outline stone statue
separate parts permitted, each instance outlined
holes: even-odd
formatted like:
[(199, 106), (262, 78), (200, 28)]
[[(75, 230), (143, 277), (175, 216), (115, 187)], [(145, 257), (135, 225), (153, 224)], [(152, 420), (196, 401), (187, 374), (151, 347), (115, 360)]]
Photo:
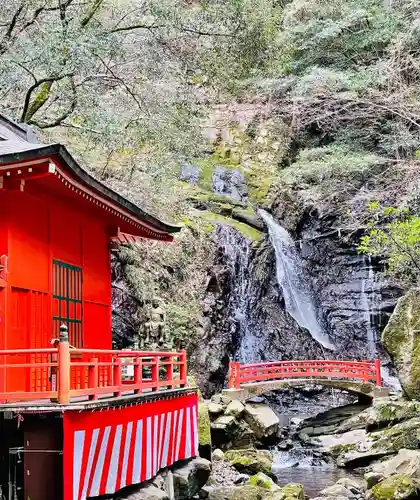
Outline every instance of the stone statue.
[(157, 297), (153, 297), (151, 305), (152, 306), (148, 316), (148, 320), (144, 327), (145, 333), (144, 337), (142, 337), (142, 347), (150, 349), (166, 347), (168, 342), (166, 327), (166, 313), (161, 306), (161, 300)]

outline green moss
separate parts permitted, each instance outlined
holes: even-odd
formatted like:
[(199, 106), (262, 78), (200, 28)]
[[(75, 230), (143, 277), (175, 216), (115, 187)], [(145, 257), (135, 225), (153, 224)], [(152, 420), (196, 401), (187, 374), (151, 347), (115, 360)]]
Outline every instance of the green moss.
[(392, 358), (399, 374), (400, 381), (406, 394), (413, 399), (420, 399), (420, 335), (417, 334), (420, 329), (420, 289), (414, 289), (399, 299), (396, 308), (382, 334), (382, 342)]
[(269, 193), (275, 179), (275, 167), (264, 167), (255, 163), (254, 163), (252, 167), (244, 171), (244, 173), (249, 192), (249, 198), (251, 202), (259, 205), (267, 203), (269, 200)]
[(245, 486), (236, 487), (230, 490), (228, 497), (222, 497), (225, 498), (229, 498), (229, 500), (263, 500), (267, 498), (267, 490), (263, 488), (257, 486), (249, 485), (243, 485)]
[(198, 419), (199, 433), (199, 446), (211, 446), (211, 426), (209, 414), (207, 405), (203, 403), (199, 403)]
[(246, 484), (250, 484), (251, 485), (256, 486), (270, 490), (273, 486), (273, 482), (269, 477), (262, 473), (258, 473), (250, 477)]
[(227, 204), (237, 207), (246, 207), (246, 204), (230, 197), (231, 196), (216, 194), (210, 194), (212, 193), (206, 194), (201, 193), (189, 198), (192, 200), (196, 200), (206, 202), (211, 202), (221, 204), (229, 203)]
[(348, 443), (344, 444), (339, 444), (335, 445), (330, 448), (330, 452), (332, 456), (336, 457), (342, 454), (347, 453), (356, 449), (356, 445), (353, 443)]
[(253, 241), (260, 241), (262, 238), (262, 233), (259, 231), (246, 224), (224, 216), (219, 214), (215, 214), (211, 212), (200, 212), (200, 217), (207, 221), (215, 223), (224, 224), (229, 225), (233, 227), (247, 238)]
[(303, 486), (300, 484), (292, 483), (283, 487), (282, 490), (283, 496), (283, 500), (303, 500), (305, 499), (304, 490)]
[(387, 478), (383, 481), (372, 488), (371, 493), (371, 497), (377, 500), (392, 500), (416, 498), (416, 490), (413, 484), (412, 479), (403, 475), (397, 474)]
[(225, 456), (238, 471), (242, 471), (246, 473), (253, 474), (260, 472), (270, 475), (272, 463), (272, 456), (268, 451), (251, 449), (242, 449), (240, 450), (230, 450), (226, 452)]

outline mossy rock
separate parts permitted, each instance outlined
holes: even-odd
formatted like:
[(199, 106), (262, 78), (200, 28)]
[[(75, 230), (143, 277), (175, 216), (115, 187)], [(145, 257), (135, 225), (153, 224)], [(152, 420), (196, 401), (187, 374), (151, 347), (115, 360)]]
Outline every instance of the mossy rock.
[(398, 300), (396, 308), (382, 334), (382, 342), (392, 359), (402, 386), (404, 391), (409, 398), (420, 400), (420, 289), (413, 289)]
[(211, 426), (209, 414), (207, 405), (204, 403), (199, 403), (198, 412), (198, 421), (199, 443), (199, 455), (204, 458), (211, 460), (211, 449), (212, 445), (211, 434)]
[(268, 490), (279, 489), (279, 487), (275, 484), (273, 480), (265, 474), (261, 472), (258, 473), (250, 477), (246, 484), (256, 486), (267, 489)]
[(329, 451), (332, 456), (336, 458), (342, 454), (347, 453), (356, 449), (356, 445), (353, 443), (345, 443), (343, 444), (338, 444), (330, 447)]
[(416, 488), (414, 487), (412, 479), (403, 475), (396, 474), (387, 478), (378, 484), (374, 486), (370, 492), (370, 498), (377, 500), (404, 500), (417, 498), (416, 492)]
[(305, 500), (304, 488), (303, 485), (294, 483), (290, 483), (282, 488), (282, 494), (283, 496), (276, 497), (275, 496), (276, 500)]
[(273, 458), (270, 452), (265, 450), (247, 449), (239, 450), (228, 450), (225, 455), (226, 459), (232, 463), (232, 464), (238, 471), (249, 474), (256, 474), (260, 471), (270, 476), (271, 470)]
[(209, 500), (268, 500), (272, 498), (270, 493), (267, 489), (256, 486), (250, 485), (244, 485), (240, 486), (217, 488), (211, 490), (209, 496)]
[(418, 449), (420, 446), (420, 418), (414, 418), (398, 424), (397, 424), (391, 428), (375, 432), (368, 435), (374, 440), (373, 447), (374, 450), (382, 450), (389, 454), (397, 453), (401, 449)]
[(263, 239), (263, 234), (259, 231), (244, 223), (238, 221), (232, 218), (210, 212), (203, 212), (198, 215), (204, 220), (216, 224), (223, 224), (228, 225), (234, 228), (244, 236), (252, 241), (259, 241)]

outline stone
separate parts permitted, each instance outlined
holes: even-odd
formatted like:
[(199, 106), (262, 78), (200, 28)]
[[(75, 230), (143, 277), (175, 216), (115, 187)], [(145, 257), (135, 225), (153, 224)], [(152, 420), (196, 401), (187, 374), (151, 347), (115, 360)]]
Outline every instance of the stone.
[(208, 406), (208, 410), (209, 414), (213, 417), (216, 417), (224, 413), (224, 407), (220, 404), (214, 403), (210, 403)]
[(304, 488), (301, 484), (291, 483), (281, 488), (280, 492), (275, 492), (272, 497), (273, 500), (305, 500)]
[(384, 477), (382, 473), (371, 471), (372, 472), (367, 472), (364, 476), (367, 485), (367, 489), (370, 489), (384, 479)]
[(279, 419), (272, 409), (267, 404), (245, 404), (244, 418), (254, 432), (257, 438), (260, 439), (269, 438), (276, 435), (279, 427)]
[(221, 394), (216, 394), (211, 397), (211, 402), (217, 404), (221, 404)]
[(397, 371), (399, 380), (404, 391), (411, 399), (420, 399), (420, 337), (418, 334), (420, 327), (420, 289), (412, 289), (398, 300), (396, 307), (388, 322), (382, 334), (382, 343), (389, 354)]
[(337, 430), (339, 432), (346, 432), (350, 430), (361, 429), (365, 429), (369, 431), (377, 430), (416, 417), (420, 412), (420, 403), (416, 401), (410, 401), (394, 400), (390, 398), (382, 398), (373, 401), (373, 405), (355, 416), (342, 423)]
[[(407, 449), (401, 449), (396, 456), (374, 465), (371, 471), (365, 475), (365, 480), (373, 486), (373, 483), (377, 484), (382, 478), (397, 474), (403, 475), (412, 479), (414, 485), (418, 488), (420, 488), (420, 451)], [(376, 481), (377, 477), (380, 479)]]
[(348, 489), (344, 486), (340, 484), (335, 484), (321, 491), (321, 495), (323, 495), (327, 497), (331, 497), (336, 498), (337, 496), (341, 496), (348, 499), (355, 499), (355, 494), (353, 493)]
[(118, 496), (118, 500), (170, 500), (170, 499), (167, 493), (151, 484), (144, 487), (141, 487), (134, 492), (130, 487), (130, 492), (122, 496)]
[(211, 431), (211, 424), (207, 405), (199, 402), (198, 409), (198, 423), (199, 445), (199, 455), (207, 460), (211, 460), (211, 450), (212, 446)]
[(198, 497), (201, 499), (205, 499), (209, 498), (210, 490), (211, 492), (211, 487), (207, 486), (204, 486), (198, 493)]
[(222, 429), (224, 430), (234, 425), (235, 423), (235, 417), (227, 415), (223, 415), (219, 417), (211, 424), (212, 429)]
[(221, 397), (221, 403), (225, 405), (228, 405), (232, 400), (228, 395), (224, 394), (222, 394)]
[(225, 453), (225, 456), (239, 472), (251, 474), (255, 474), (259, 472), (263, 472), (266, 474), (270, 474), (273, 460), (272, 454), (268, 451), (264, 450), (248, 449), (242, 450), (230, 450)]
[(351, 477), (344, 477), (339, 479), (336, 483), (336, 484), (344, 486), (346, 488), (355, 494), (360, 494), (360, 492), (364, 490), (363, 480), (362, 482), (361, 480)]
[(215, 449), (212, 454), (212, 457), (214, 461), (224, 460), (225, 456), (225, 455), (223, 451), (219, 449)]
[(250, 448), (254, 446), (257, 440), (256, 436), (246, 421), (240, 420), (237, 431), (234, 436), (232, 440), (232, 447), (236, 449)]
[(239, 401), (235, 400), (236, 401), (231, 401), (227, 406), (225, 412), (226, 415), (231, 415), (237, 418), (241, 416), (245, 408), (243, 404)]
[(280, 490), (280, 487), (268, 476), (262, 472), (259, 472), (249, 478), (246, 484), (257, 486), (270, 490)]
[(210, 475), (211, 469), (211, 462), (203, 458), (194, 458), (184, 465), (173, 470), (173, 479), (175, 500), (188, 500), (198, 493), (206, 483)]
[(377, 500), (405, 500), (417, 498), (416, 494), (416, 490), (411, 479), (406, 476), (397, 474), (387, 478), (372, 488), (369, 493), (369, 498)]
[(247, 485), (241, 486), (212, 488), (209, 494), (209, 500), (260, 500), (271, 499), (271, 492), (263, 488), (257, 486)]
[(239, 474), (235, 480), (234, 483), (237, 484), (243, 484), (247, 482), (250, 476), (246, 474)]
[(224, 448), (229, 447), (229, 444), (233, 438), (237, 435), (239, 425), (234, 416), (227, 415), (223, 415), (219, 417), (212, 423), (211, 422), (212, 440), (213, 445), (220, 448)]
[(365, 466), (375, 460), (388, 456), (397, 454), (399, 450), (405, 448), (413, 450), (420, 448), (420, 418), (414, 418), (395, 425), (389, 428), (369, 433), (363, 430), (357, 430), (338, 435), (326, 436), (319, 436), (315, 438), (311, 438), (310, 443), (316, 446), (320, 446), (320, 451), (332, 455), (336, 460), (338, 465), (342, 467), (352, 467)]

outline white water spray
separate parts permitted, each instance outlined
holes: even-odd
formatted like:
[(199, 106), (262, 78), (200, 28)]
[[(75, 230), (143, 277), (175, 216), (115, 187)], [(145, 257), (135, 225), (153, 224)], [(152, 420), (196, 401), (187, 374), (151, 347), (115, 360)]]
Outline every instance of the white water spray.
[(259, 214), (266, 224), (269, 232), (270, 240), (274, 248), (276, 257), (276, 270), (277, 280), (282, 290), (285, 302), (286, 311), (293, 317), (300, 326), (308, 330), (313, 338), (324, 347), (331, 350), (335, 350), (335, 347), (326, 333), (324, 333), (317, 316), (316, 309), (309, 280), (303, 268), (300, 257), (296, 249), (294, 241), (286, 230), (274, 221), (273, 217), (263, 210), (258, 210)]
[(375, 326), (372, 320), (372, 313), (377, 304), (376, 303), (377, 295), (375, 289), (375, 276), (370, 256), (365, 260), (368, 270), (368, 275), (367, 279), (362, 278), (361, 285), (361, 304), (364, 320), (366, 327), (366, 332), (367, 352), (370, 359), (374, 359), (377, 353), (376, 344), (376, 331)]

